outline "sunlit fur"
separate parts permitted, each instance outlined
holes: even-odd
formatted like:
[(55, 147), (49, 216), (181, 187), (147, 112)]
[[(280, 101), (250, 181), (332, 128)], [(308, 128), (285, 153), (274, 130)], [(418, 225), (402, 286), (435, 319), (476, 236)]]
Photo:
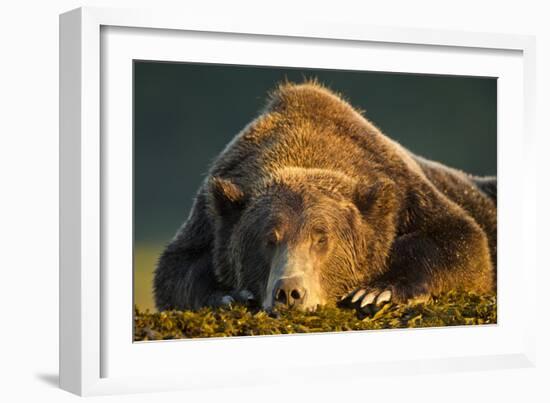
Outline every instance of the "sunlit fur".
[[(198, 191), (191, 213), (161, 257), (155, 275), (155, 296), (158, 309), (193, 308), (217, 304), (222, 296), (244, 289), (251, 291), (258, 300), (268, 305), (273, 279), (269, 280), (273, 270), (282, 270), (281, 259), (304, 261), (307, 255), (308, 281), (319, 282), (314, 302), (331, 303), (358, 286), (374, 290), (391, 289), (394, 300), (398, 300), (455, 289), (482, 291), (494, 290), (496, 280), (496, 179), (475, 177), (416, 156), (389, 138), (339, 96), (314, 82), (300, 84), (284, 83), (272, 93), (263, 112), (234, 138), (214, 161), (205, 181)], [(328, 236), (322, 250), (311, 250), (312, 240), (319, 232)]]

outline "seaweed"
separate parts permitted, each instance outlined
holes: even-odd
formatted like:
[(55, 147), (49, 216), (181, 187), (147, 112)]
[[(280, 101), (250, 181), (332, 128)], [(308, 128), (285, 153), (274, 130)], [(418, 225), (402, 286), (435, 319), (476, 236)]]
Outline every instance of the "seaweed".
[(134, 325), (134, 341), (243, 336), (271, 335), (301, 333), (333, 332), (383, 329), (495, 324), (497, 320), (496, 295), (481, 295), (463, 292), (453, 292), (423, 300), (411, 301), (405, 304), (388, 303), (375, 312), (360, 315), (356, 310), (329, 306), (320, 307), (314, 311), (305, 312), (297, 310), (278, 310), (276, 314), (240, 305), (235, 305), (219, 308), (204, 308), (194, 311), (165, 311), (159, 312), (141, 311), (135, 306)]

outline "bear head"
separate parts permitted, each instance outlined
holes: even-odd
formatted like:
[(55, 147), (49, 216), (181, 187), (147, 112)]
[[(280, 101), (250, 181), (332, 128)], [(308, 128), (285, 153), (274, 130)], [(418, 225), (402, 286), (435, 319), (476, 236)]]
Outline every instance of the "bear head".
[(278, 171), (248, 191), (234, 179), (211, 177), (209, 183), (215, 232), (214, 265), (217, 279), (229, 288), (249, 290), (261, 306), (268, 310), (278, 305), (308, 309), (335, 302), (353, 287), (379, 274), (384, 267), (395, 231), (395, 216), (392, 206), (395, 196), (395, 185), (389, 178), (379, 175), (358, 180), (338, 172), (320, 169), (287, 167)]

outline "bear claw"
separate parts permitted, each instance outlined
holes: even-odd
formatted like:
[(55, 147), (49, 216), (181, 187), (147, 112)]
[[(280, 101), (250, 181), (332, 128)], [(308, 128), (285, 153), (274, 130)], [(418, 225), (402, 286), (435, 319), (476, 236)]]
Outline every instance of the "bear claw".
[(226, 295), (222, 297), (220, 302), (222, 306), (223, 305), (230, 305), (234, 303), (235, 301), (235, 299), (230, 295)]
[(376, 293), (374, 292), (370, 292), (372, 293), (368, 293), (362, 300), (360, 304), (360, 308), (364, 308), (366, 306), (371, 304), (375, 301), (376, 297)]
[(209, 302), (210, 306), (217, 307), (227, 307), (236, 304), (244, 304), (248, 306), (254, 306), (255, 302), (256, 302), (253, 293), (245, 289), (240, 291), (235, 290), (228, 293), (215, 293), (210, 297)]
[(250, 291), (246, 290), (240, 290), (238, 294), (239, 300), (241, 300), (245, 302), (248, 302), (254, 300), (254, 296)]
[(349, 304), (356, 307), (361, 312), (371, 311), (375, 308), (380, 308), (384, 304), (391, 301), (392, 295), (392, 291), (387, 289), (382, 291), (370, 291), (370, 293), (368, 289), (359, 288), (344, 296), (341, 300), (342, 302), (349, 301)]
[(376, 304), (379, 305), (383, 303), (388, 302), (391, 300), (392, 294), (390, 290), (386, 290), (379, 294), (377, 299)]
[(351, 303), (356, 303), (359, 299), (363, 297), (363, 296), (366, 292), (366, 290), (364, 289), (360, 289), (356, 291), (351, 300)]

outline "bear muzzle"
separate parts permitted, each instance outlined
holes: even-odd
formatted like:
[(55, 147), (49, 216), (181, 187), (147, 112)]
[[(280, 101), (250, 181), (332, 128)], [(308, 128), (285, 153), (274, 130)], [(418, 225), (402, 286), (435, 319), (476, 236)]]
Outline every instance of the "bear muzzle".
[(303, 277), (301, 276), (294, 276), (280, 279), (276, 282), (273, 291), (273, 300), (275, 305), (290, 307), (300, 307), (305, 305), (307, 296), (307, 291), (305, 287)]
[(318, 272), (315, 268), (315, 259), (310, 255), (308, 244), (289, 247), (288, 245), (282, 245), (278, 247), (271, 262), (271, 266), (262, 305), (264, 309), (269, 310), (279, 307), (297, 308), (303, 310), (314, 310), (318, 305), (322, 305), (324, 301)]

